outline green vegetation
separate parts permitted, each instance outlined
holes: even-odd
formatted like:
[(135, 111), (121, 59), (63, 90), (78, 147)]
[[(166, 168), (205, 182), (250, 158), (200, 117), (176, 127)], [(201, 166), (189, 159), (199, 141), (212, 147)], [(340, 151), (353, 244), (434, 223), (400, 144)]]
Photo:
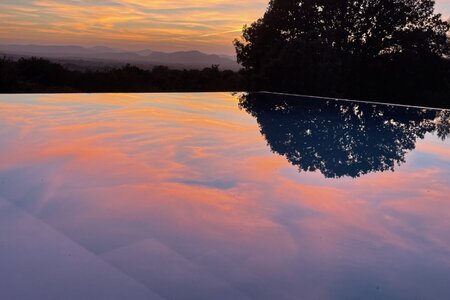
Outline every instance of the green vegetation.
[(450, 102), (450, 43), (447, 36), (450, 26), (448, 22), (443, 21), (441, 15), (434, 13), (434, 1), (430, 0), (271, 0), (267, 10), (263, 17), (244, 29), (242, 39), (235, 42), (238, 60), (243, 66), (245, 78), (251, 90), (265, 90), (344, 98), (449, 107)]
[(216, 66), (199, 70), (173, 70), (163, 66), (158, 66), (150, 70), (145, 70), (129, 65), (119, 68), (95, 71), (80, 71), (70, 70), (59, 64), (40, 58), (22, 59), (15, 61), (4, 58), (0, 60), (0, 93), (43, 93), (66, 92), (163, 92), (234, 91), (243, 89), (241, 75), (237, 72), (226, 70), (222, 71)]

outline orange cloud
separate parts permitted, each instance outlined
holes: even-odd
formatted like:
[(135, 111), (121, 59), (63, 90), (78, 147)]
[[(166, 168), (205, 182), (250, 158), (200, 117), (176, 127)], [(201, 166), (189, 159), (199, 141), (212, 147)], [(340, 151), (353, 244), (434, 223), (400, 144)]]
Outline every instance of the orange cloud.
[(238, 36), (243, 24), (250, 23), (262, 14), (266, 4), (267, 0), (256, 0), (230, 4), (228, 1), (219, 0), (211, 1), (177, 1), (107, 0), (95, 2), (85, 0), (81, 1), (29, 0), (20, 5), (9, 0), (0, 4), (0, 9), (6, 17), (0, 23), (0, 38), (8, 41), (44, 43), (76, 43), (84, 45), (95, 45), (102, 44), (127, 48), (151, 48), (157, 50), (197, 49), (209, 52), (233, 52), (231, 42), (234, 38)]
[[(3, 42), (17, 43), (76, 44), (91, 46), (102, 45), (139, 49), (150, 48), (156, 50), (190, 50), (194, 49), (219, 53), (234, 53), (231, 41), (238, 36), (244, 24), (248, 24), (262, 16), (269, 0), (254, 0), (233, 2), (222, 0), (194, 0), (190, 1), (182, 0), (173, 1), (167, 0), (150, 1), (140, 0), (103, 0), (99, 1), (79, 0), (24, 0), (19, 3), (13, 0), (5, 0), (0, 3), (0, 38)], [(437, 0), (437, 10), (447, 17), (450, 13), (450, 8), (448, 0)]]

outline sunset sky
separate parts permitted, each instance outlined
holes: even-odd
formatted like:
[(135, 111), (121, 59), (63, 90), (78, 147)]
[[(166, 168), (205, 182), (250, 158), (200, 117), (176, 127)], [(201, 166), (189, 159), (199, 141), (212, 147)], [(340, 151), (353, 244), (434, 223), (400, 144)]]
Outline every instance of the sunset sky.
[[(252, 0), (240, 1), (218, 0), (74, 0), (2, 0), (0, 4), (0, 44), (20, 43), (73, 45), (92, 46), (110, 46), (125, 49), (148, 49), (166, 51), (189, 50), (199, 50), (210, 53), (234, 54), (232, 40), (240, 34), (243, 24), (250, 23), (264, 13), (268, 0)], [(437, 11), (446, 16), (450, 16), (450, 0), (437, 0)]]

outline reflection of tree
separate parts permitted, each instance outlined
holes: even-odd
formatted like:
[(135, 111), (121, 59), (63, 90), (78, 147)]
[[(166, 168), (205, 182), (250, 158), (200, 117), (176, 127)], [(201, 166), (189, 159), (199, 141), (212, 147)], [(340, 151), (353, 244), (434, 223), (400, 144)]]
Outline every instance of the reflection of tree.
[(254, 93), (241, 96), (240, 107), (255, 117), (260, 125), (261, 133), (266, 139), (273, 152), (283, 155), (294, 165), (298, 166), (301, 171), (314, 171), (319, 170), (325, 177), (330, 178), (347, 176), (356, 177), (372, 172), (394, 170), (395, 164), (399, 165), (405, 161), (405, 153), (415, 148), (416, 139), (423, 139), (426, 133), (435, 132), (440, 138), (445, 139), (450, 135), (450, 111), (444, 111), (362, 103), (328, 100), (261, 93)]

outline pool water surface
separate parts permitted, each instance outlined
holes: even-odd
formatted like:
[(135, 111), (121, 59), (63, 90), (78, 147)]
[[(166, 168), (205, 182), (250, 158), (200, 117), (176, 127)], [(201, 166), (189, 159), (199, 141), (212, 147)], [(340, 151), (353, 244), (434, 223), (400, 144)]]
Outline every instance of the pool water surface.
[(124, 299), (366, 299), (450, 299), (450, 111), (259, 93), (249, 94), (210, 93), (206, 94), (114, 94), (0, 95), (0, 299), (58, 299), (73, 300)]

